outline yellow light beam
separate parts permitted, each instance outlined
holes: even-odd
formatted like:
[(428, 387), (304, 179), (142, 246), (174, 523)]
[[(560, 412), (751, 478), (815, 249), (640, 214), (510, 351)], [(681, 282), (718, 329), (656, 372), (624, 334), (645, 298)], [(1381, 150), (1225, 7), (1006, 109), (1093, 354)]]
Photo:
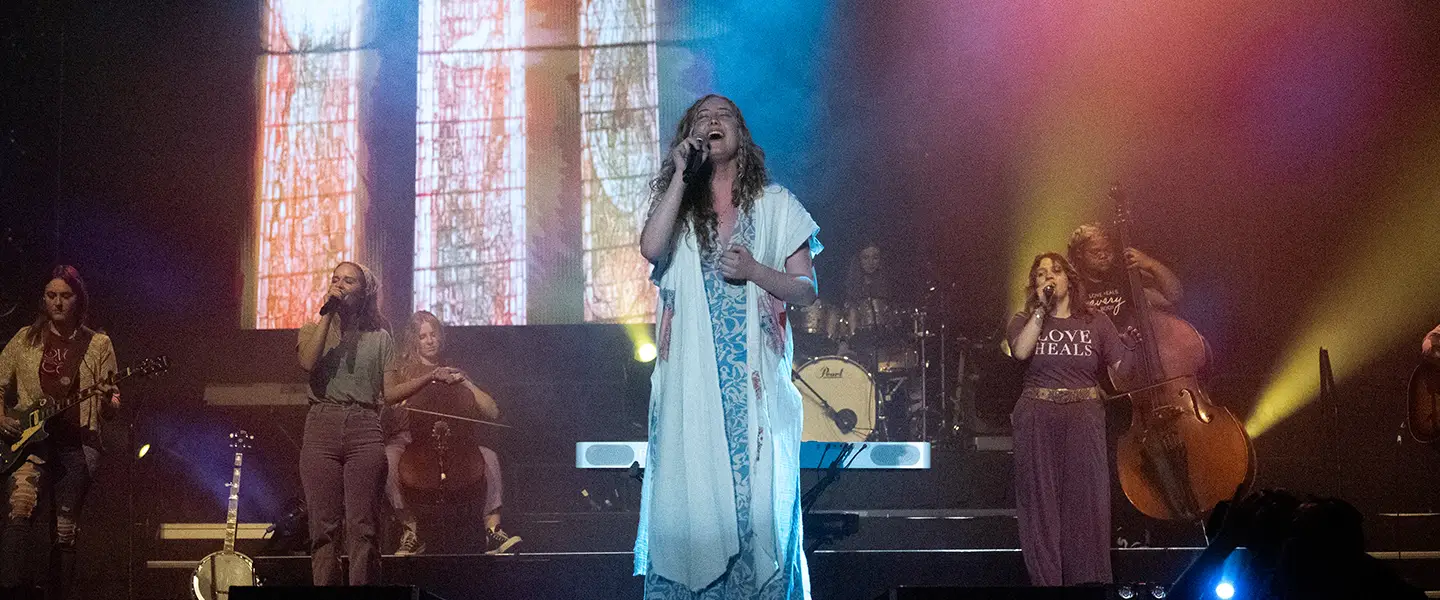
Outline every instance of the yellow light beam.
[(1413, 337), (1417, 356), (1421, 337), (1434, 324), (1424, 324), (1426, 316), (1433, 316), (1435, 293), (1440, 290), (1440, 172), (1440, 127), (1430, 127), (1415, 160), (1409, 161), (1405, 173), (1377, 192), (1370, 222), (1361, 228), (1357, 245), (1337, 244), (1334, 249), (1316, 249), (1317, 263), (1328, 253), (1347, 257), (1335, 285), (1320, 285), (1314, 293), (1316, 301), (1306, 318), (1307, 329), (1292, 342), (1273, 371), (1270, 382), (1262, 392), (1245, 426), (1252, 437), (1258, 436), (1314, 399), (1319, 392), (1318, 349), (1324, 346), (1329, 352), (1336, 383), (1360, 370), (1380, 352)]
[(1034, 256), (1042, 252), (1053, 251), (1063, 255), (1073, 228), (1110, 212), (1105, 195), (1115, 175), (1123, 153), (1123, 126), (1103, 117), (1115, 114), (1097, 106), (1072, 106), (1052, 109), (1054, 113), (1071, 112), (1064, 115), (1056, 114), (1056, 121), (1036, 132), (1035, 148), (1029, 162), (1018, 205), (1013, 213), (1015, 249), (1010, 277), (1010, 305), (1017, 308), (1025, 302), (1024, 291)]

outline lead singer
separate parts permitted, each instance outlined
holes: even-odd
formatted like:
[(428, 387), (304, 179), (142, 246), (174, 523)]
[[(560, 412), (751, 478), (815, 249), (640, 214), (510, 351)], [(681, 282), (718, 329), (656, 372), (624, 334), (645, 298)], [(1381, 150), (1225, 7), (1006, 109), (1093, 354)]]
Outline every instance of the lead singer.
[(652, 184), (652, 205), (640, 242), (642, 254), (654, 265), (652, 279), (660, 286), (656, 328), (659, 358), (652, 379), (649, 421), (649, 445), (635, 553), (635, 575), (644, 575), (646, 599), (809, 599), (808, 575), (803, 554), (798, 462), (802, 416), (801, 396), (791, 381), (792, 340), (785, 316), (785, 303), (808, 306), (818, 298), (812, 258), (821, 251), (816, 223), (788, 189), (769, 183), (762, 150), (754, 141), (737, 106), (727, 98), (709, 94), (691, 105), (676, 128), (669, 155)]
[(1099, 383), (1103, 370), (1128, 368), (1133, 361), (1114, 325), (1104, 313), (1086, 306), (1083, 282), (1065, 258), (1055, 253), (1044, 253), (1033, 259), (1027, 291), (1026, 310), (1013, 316), (1006, 331), (1013, 357), (1027, 361), (1022, 393), (1012, 413), (1017, 513), (1022, 552), (1032, 585), (1047, 586), (1111, 582), (1109, 532), (1111, 507), (1103, 396)]

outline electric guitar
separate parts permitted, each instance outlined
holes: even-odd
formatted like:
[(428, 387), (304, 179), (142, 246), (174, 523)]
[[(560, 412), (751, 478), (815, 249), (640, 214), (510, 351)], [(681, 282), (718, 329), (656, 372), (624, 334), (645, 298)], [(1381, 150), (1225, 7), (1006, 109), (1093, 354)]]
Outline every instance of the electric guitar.
[(84, 401), (100, 395), (121, 381), (133, 377), (143, 377), (163, 372), (169, 369), (168, 357), (162, 355), (146, 359), (133, 366), (122, 369), (69, 397), (61, 400), (42, 398), (35, 407), (27, 411), (7, 409), (4, 415), (20, 421), (21, 433), (18, 438), (0, 446), (0, 474), (8, 474), (18, 467), (28, 456), (30, 446), (49, 438), (44, 426), (48, 420), (61, 414)]
[(245, 450), (249, 449), (254, 437), (243, 430), (230, 434), (231, 447), (235, 449), (234, 467), (228, 504), (226, 536), (222, 550), (207, 555), (200, 562), (192, 575), (192, 591), (196, 600), (229, 600), (231, 586), (253, 586), (257, 584), (252, 559), (234, 550), (238, 526), (238, 498), (242, 461)]

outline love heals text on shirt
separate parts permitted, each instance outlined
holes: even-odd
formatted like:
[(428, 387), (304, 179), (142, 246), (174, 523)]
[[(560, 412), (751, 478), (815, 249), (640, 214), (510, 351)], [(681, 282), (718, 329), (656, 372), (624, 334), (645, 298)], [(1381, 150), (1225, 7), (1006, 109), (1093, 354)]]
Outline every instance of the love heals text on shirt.
[(1043, 332), (1035, 347), (1034, 354), (1048, 356), (1090, 356), (1094, 354), (1091, 329), (1050, 329)]

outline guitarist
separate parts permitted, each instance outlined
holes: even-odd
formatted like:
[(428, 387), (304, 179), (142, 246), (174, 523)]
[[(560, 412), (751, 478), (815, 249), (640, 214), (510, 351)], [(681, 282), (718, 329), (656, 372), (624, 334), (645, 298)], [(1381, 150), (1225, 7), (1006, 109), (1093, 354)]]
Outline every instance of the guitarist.
[[(7, 514), (0, 536), (0, 597), (22, 597), (37, 585), (49, 584), (52, 598), (80, 597), (73, 587), (79, 514), (100, 454), (99, 422), (119, 408), (119, 394), (110, 388), (107, 400), (90, 399), (46, 422), (49, 439), (30, 447), (30, 454), (4, 480)], [(117, 367), (111, 338), (84, 326), (90, 301), (84, 281), (74, 266), (56, 266), (43, 292), (38, 319), (18, 332), (0, 352), (0, 392), (9, 407), (19, 412), (34, 409), (43, 398), (62, 399), (111, 376)], [(49, 563), (42, 567), (34, 557), (47, 555), (42, 548), (34, 548), (36, 527), (47, 527), (53, 517), (55, 528)], [(0, 436), (10, 443), (20, 438), (23, 425), (8, 414), (0, 420)]]

